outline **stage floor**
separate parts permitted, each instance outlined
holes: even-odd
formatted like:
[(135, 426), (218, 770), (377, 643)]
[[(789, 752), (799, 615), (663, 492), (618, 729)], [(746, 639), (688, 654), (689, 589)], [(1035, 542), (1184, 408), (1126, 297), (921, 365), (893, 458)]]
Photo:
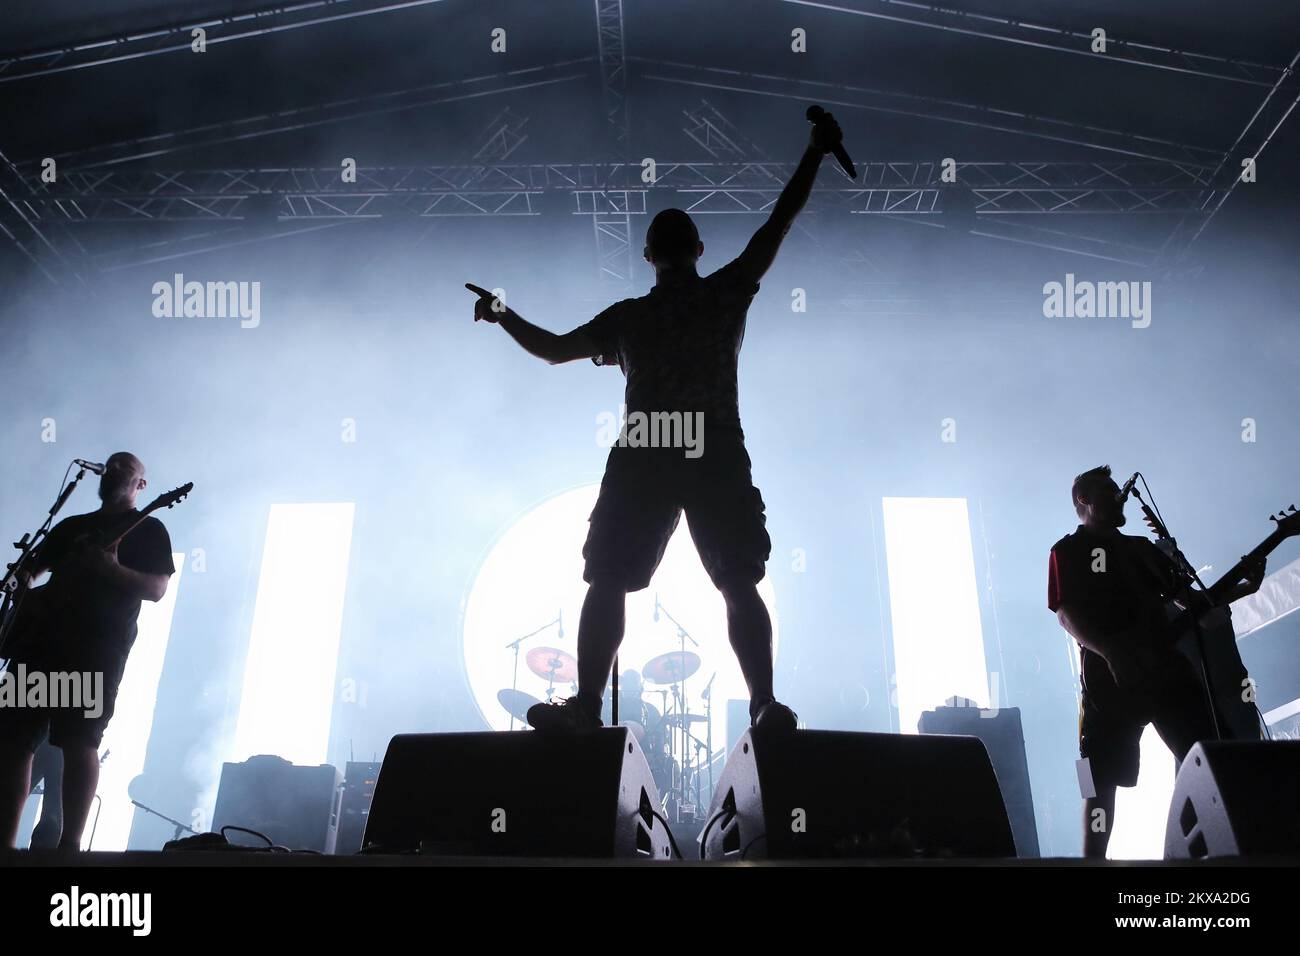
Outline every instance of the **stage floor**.
[(1106, 869), (1300, 867), (1300, 856), (1228, 857), (1197, 861), (1096, 861), (1075, 857), (1028, 859), (1001, 858), (853, 859), (765, 860), (714, 862), (691, 859), (662, 861), (619, 859), (362, 854), (337, 856), (302, 852), (270, 852), (262, 850), (226, 850), (91, 852), (67, 854), (54, 851), (0, 850), (0, 867), (296, 867), (341, 868), (364, 867), (645, 867), (708, 867), (799, 866), (942, 868), (955, 867)]

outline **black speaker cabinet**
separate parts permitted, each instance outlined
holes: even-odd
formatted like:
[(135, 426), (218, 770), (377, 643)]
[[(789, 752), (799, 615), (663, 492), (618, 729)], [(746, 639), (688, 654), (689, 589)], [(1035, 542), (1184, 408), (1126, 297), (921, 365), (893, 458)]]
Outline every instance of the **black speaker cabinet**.
[(1300, 740), (1276, 741), (1203, 741), (1193, 746), (1179, 768), (1168, 818), (1165, 842), (1165, 859), (1194, 859), (1229, 856), (1300, 854)]
[(1018, 856), (1022, 858), (1036, 858), (1040, 856), (1033, 801), (1020, 713), (1018, 708), (981, 709), (975, 706), (943, 706), (922, 713), (917, 727), (922, 734), (968, 735), (979, 738), (984, 744), (994, 769), (1005, 803), (1012, 828)]
[[(295, 850), (312, 850), (327, 854), (334, 852), (338, 827), (338, 810), (343, 778), (332, 765), (298, 766), (274, 755), (258, 755), (240, 763), (223, 763), (212, 828), (216, 832), (229, 824), (262, 833), (276, 844)], [(233, 831), (227, 835), (231, 843), (253, 846), (264, 845), (261, 840)]]
[(445, 855), (668, 859), (670, 852), (667, 827), (652, 814), (659, 806), (659, 797), (645, 757), (627, 727), (614, 727), (576, 734), (543, 734), (533, 731), (398, 735), (391, 740), (380, 770), (364, 838), (365, 852), (419, 852)]
[(981, 741), (972, 737), (807, 731), (767, 734), (752, 729), (743, 735), (725, 765), (702, 836), (703, 853), (710, 860), (794, 859), (860, 857), (873, 858), (1015, 857), (1015, 847), (1004, 803), (987, 753)]

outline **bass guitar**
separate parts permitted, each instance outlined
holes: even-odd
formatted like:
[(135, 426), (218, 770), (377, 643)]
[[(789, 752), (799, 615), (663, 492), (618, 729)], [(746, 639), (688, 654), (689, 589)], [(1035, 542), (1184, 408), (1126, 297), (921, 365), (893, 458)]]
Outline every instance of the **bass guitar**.
[[(0, 662), (16, 658), (39, 637), (49, 609), (59, 597), (52, 581), (38, 587), (22, 582), (10, 598), (9, 609), (0, 625)], [(164, 508), (171, 508), (188, 496), (194, 487), (192, 481), (158, 496), (137, 514), (133, 515), (130, 523), (121, 529), (114, 529), (113, 537), (89, 535), (79, 536), (74, 543), (79, 547), (97, 547), (107, 551), (115, 549), (123, 539), (151, 514)]]

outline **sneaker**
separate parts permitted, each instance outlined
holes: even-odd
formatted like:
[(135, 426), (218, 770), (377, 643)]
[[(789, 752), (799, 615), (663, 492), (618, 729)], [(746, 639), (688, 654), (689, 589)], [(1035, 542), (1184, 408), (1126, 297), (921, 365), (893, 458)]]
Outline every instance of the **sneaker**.
[(527, 721), (535, 730), (549, 732), (573, 732), (601, 728), (603, 724), (599, 717), (591, 713), (576, 696), (556, 702), (538, 703), (529, 708), (526, 715)]
[(761, 706), (751, 720), (753, 729), (785, 733), (796, 731), (798, 724), (798, 716), (790, 707), (773, 700)]

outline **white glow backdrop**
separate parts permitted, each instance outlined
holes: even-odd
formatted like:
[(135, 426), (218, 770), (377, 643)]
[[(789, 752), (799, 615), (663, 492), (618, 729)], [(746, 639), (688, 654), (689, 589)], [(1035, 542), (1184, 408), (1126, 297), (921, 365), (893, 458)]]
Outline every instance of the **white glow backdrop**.
[[(539, 646), (554, 647), (575, 655), (578, 620), (585, 589), (581, 551), (599, 486), (592, 484), (564, 492), (542, 502), (513, 523), (490, 548), (465, 599), (463, 622), (464, 662), (473, 697), (488, 726), (501, 731), (510, 728), (510, 716), (497, 700), (498, 690), (512, 687), (513, 654), (505, 645), (563, 615), (564, 638), (552, 626), (524, 643), (520, 651), (517, 688), (537, 698), (544, 699), (548, 681), (530, 672), (524, 660), (528, 650)], [(676, 627), (662, 613), (658, 622), (652, 620), (656, 591), (662, 604), (700, 644), (686, 646), (703, 660), (699, 670), (684, 683), (687, 710), (704, 715), (705, 702), (700, 695), (715, 670), (712, 744), (715, 754), (726, 747), (726, 700), (749, 698), (727, 638), (725, 606), (698, 559), (683, 516), (650, 587), (627, 596), (626, 637), (620, 652), (619, 671), (640, 670), (653, 656), (681, 649)], [(767, 577), (758, 587), (773, 619), (774, 649), (778, 642), (775, 594)], [(646, 699), (662, 712), (665, 706), (660, 685), (649, 685)], [(576, 689), (568, 684), (556, 687), (556, 696), (570, 696)], [(704, 726), (697, 723), (696, 735), (704, 740)]]

